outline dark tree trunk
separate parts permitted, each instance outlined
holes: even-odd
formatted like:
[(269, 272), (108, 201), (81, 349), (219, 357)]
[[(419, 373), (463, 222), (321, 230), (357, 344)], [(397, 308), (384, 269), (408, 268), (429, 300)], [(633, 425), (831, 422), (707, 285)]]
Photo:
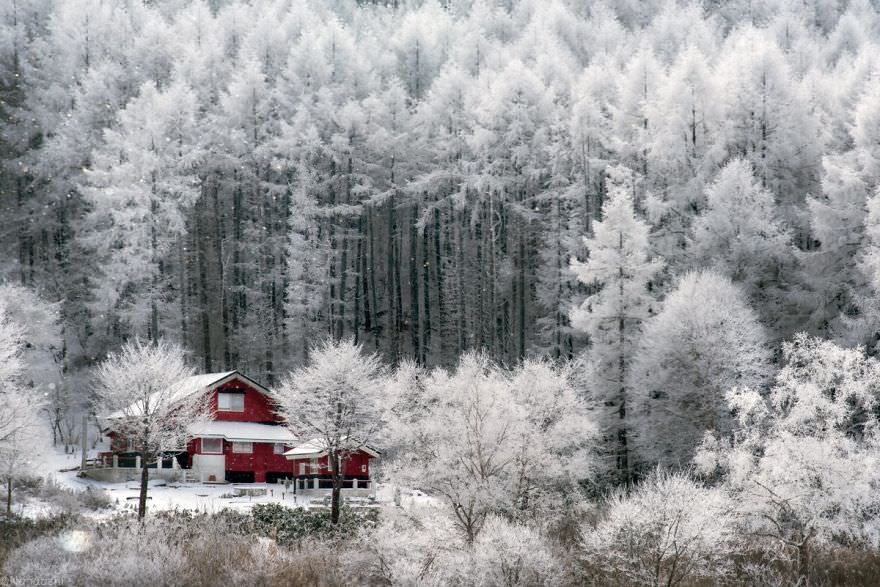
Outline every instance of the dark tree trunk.
[[(618, 438), (619, 447), (618, 466), (622, 481), (628, 485), (632, 479), (630, 467), (628, 450), (627, 417), (627, 404), (625, 380), (625, 357), (624, 353), (625, 345), (625, 317), (623, 313), (624, 294), (623, 267), (619, 268), (619, 290), (621, 314), (618, 318), (618, 332), (619, 344), (618, 371), (619, 401), (618, 415), (619, 419)], [(619, 245), (621, 252), (623, 249), (623, 233), (619, 234)]]
[(418, 243), (416, 223), (418, 216), (418, 208), (413, 206), (410, 224), (409, 253), (410, 314), (409, 323), (413, 356), (418, 363), (423, 365), (422, 358), (419, 334), (420, 321), (419, 304), (419, 278), (417, 264), (417, 241)]
[(331, 524), (337, 524), (339, 520), (341, 507), (341, 493), (343, 481), (342, 468), (340, 461), (340, 457), (338, 454), (334, 457), (331, 453), (330, 459), (333, 482), (331, 501)]
[(432, 325), (431, 321), (430, 284), (430, 273), (429, 238), (427, 226), (423, 229), (422, 242), (422, 264), (423, 286), (423, 301), (424, 323), (422, 331), (422, 343), (421, 348), (422, 354), (420, 363), (426, 366), (431, 344), (431, 334)]
[(138, 508), (138, 519), (143, 520), (146, 514), (146, 507), (149, 475), (147, 454), (142, 453), (140, 489)]
[(199, 285), (199, 299), (201, 318), (202, 347), (205, 372), (212, 372), (213, 362), (211, 345), (210, 326), (209, 318), (211, 313), (208, 306), (208, 294), (207, 263), (202, 236), (203, 232), (201, 226), (201, 222), (198, 218), (195, 223), (196, 231), (195, 237), (196, 243), (196, 252), (198, 259)]

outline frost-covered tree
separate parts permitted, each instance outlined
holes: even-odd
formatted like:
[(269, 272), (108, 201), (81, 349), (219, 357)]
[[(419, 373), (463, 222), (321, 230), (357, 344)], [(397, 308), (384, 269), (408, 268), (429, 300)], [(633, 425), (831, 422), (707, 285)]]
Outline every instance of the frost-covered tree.
[(840, 336), (845, 334), (840, 323), (841, 313), (850, 310), (859, 291), (863, 291), (863, 274), (857, 270), (858, 252), (861, 246), (865, 229), (865, 210), (869, 187), (848, 159), (843, 157), (826, 157), (823, 162), (822, 194), (808, 200), (811, 217), (812, 236), (819, 246), (804, 256), (804, 271), (809, 274), (810, 284), (815, 293), (814, 309), (810, 318), (811, 326), (818, 332)]
[(717, 81), (712, 74), (707, 57), (695, 47), (690, 47), (681, 53), (660, 85), (657, 98), (649, 103), (650, 117), (653, 122), (648, 140), (648, 164), (652, 171), (649, 184), (650, 191), (645, 206), (652, 225), (652, 243), (670, 265), (676, 265), (686, 257), (686, 236), (697, 211), (704, 207), (707, 165), (712, 159), (707, 156), (720, 125), (720, 106), (717, 100)]
[(624, 579), (627, 584), (673, 586), (706, 580), (713, 582), (724, 576), (730, 561), (729, 556), (736, 542), (736, 532), (734, 504), (722, 490), (705, 487), (685, 474), (664, 472), (658, 469), (629, 491), (620, 489), (607, 499), (601, 519), (594, 525), (585, 524), (582, 530), (582, 555), (600, 577), (609, 575)]
[(47, 302), (30, 289), (12, 285), (1, 285), (0, 290), (0, 302), (11, 316), (15, 316), (16, 322), (22, 330), (23, 350), (21, 359), (24, 365), (21, 384), (46, 400), (42, 407), (51, 425), (54, 445), (59, 439), (67, 445), (74, 441), (70, 434), (79, 411), (85, 404), (86, 398), (77, 392), (63, 376), (66, 344), (62, 330), (60, 304)]
[(817, 110), (811, 107), (806, 90), (795, 78), (781, 48), (764, 29), (747, 26), (733, 31), (721, 49), (718, 72), (722, 85), (720, 95), (724, 122), (713, 147), (716, 165), (735, 158), (743, 158), (750, 162), (762, 188), (770, 191), (776, 199), (787, 221), (800, 229), (799, 238), (807, 231), (798, 212), (807, 194), (817, 192), (823, 139)]
[(733, 160), (722, 169), (707, 190), (706, 210), (694, 221), (689, 251), (697, 267), (712, 267), (742, 286), (749, 300), (758, 311), (764, 322), (778, 332), (792, 327), (791, 320), (782, 313), (787, 307), (786, 286), (793, 277), (795, 258), (789, 235), (777, 219), (776, 208), (772, 194), (761, 186), (754, 176), (749, 161)]
[(0, 393), (0, 401), (4, 402), (3, 414), (0, 418), (0, 478), (6, 482), (6, 515), (11, 517), (13, 500), (13, 487), (15, 479), (33, 473), (41, 455), (45, 454), (49, 447), (48, 440), (48, 430), (44, 420), (40, 415), (41, 397), (29, 397), (25, 394), (16, 395), (8, 393)]
[(95, 370), (94, 409), (104, 420), (111, 431), (128, 440), (141, 458), (141, 470), (138, 515), (142, 520), (145, 516), (150, 464), (161, 456), (162, 451), (179, 449), (185, 446), (190, 437), (189, 429), (209, 419), (211, 412), (207, 394), (195, 392), (186, 380), (194, 373), (186, 363), (182, 348), (164, 340), (148, 343), (137, 340), (126, 344), (118, 351), (110, 354)]
[(720, 477), (722, 486), (733, 496), (747, 533), (767, 543), (769, 548), (780, 546), (796, 559), (799, 576), (808, 576), (813, 550), (824, 545), (845, 544), (876, 548), (879, 534), (875, 512), (879, 506), (880, 475), (875, 464), (880, 456), (877, 409), (880, 398), (880, 362), (864, 355), (862, 348), (848, 349), (801, 333), (783, 347), (785, 364), (767, 398), (750, 388), (733, 389), (728, 395), (729, 406), (736, 413), (737, 425), (733, 439), (708, 434), (694, 461), (701, 473)]
[(484, 354), (465, 354), (453, 374), (438, 369), (421, 379), (421, 394), (405, 394), (397, 398), (397, 416), (392, 422), (400, 453), (393, 466), (392, 477), (399, 483), (419, 488), (441, 497), (452, 509), (457, 527), (468, 544), (472, 544), (480, 533), (488, 516), (494, 513), (506, 514), (515, 518), (530, 519), (537, 513), (558, 509), (575, 490), (575, 482), (590, 475), (590, 442), (595, 436), (595, 426), (584, 402), (575, 394), (568, 369), (557, 369), (544, 362), (527, 361), (513, 373), (506, 373), (491, 363)]
[(382, 383), (383, 367), (377, 356), (363, 354), (362, 347), (349, 340), (335, 341), (327, 339), (311, 351), (309, 363), (292, 372), (273, 393), (279, 413), (286, 419), (294, 433), (303, 440), (315, 440), (328, 455), (333, 483), (330, 520), (335, 524), (339, 521), (342, 483), (344, 477), (345, 463), (349, 456), (372, 443), (382, 424)]
[(589, 360), (592, 377), (590, 384), (594, 400), (602, 409), (600, 423), (610, 457), (615, 460), (616, 473), (621, 481), (629, 481), (632, 476), (631, 449), (629, 440), (631, 423), (628, 409), (632, 393), (629, 374), (644, 321), (649, 317), (654, 299), (648, 285), (663, 267), (662, 262), (649, 256), (648, 226), (636, 217), (633, 207), (633, 174), (625, 168), (620, 167), (609, 170), (608, 198), (602, 208), (602, 221), (595, 224), (593, 237), (583, 239), (590, 256), (586, 262), (572, 261), (572, 270), (584, 284), (598, 284), (602, 287), (571, 312), (572, 326), (590, 336)]
[(664, 301), (663, 309), (646, 324), (632, 368), (633, 389), (637, 391), (633, 398), (633, 421), (638, 423), (633, 446), (641, 466), (686, 467), (708, 429), (722, 436), (731, 432), (732, 423), (724, 393), (737, 385), (761, 389), (770, 372), (770, 350), (765, 331), (739, 288), (723, 275), (708, 270), (686, 274)]
[(327, 258), (326, 245), (322, 240), (316, 222), (319, 212), (314, 196), (311, 192), (314, 186), (311, 176), (304, 169), (291, 195), (291, 204), (295, 211), (288, 220), (288, 233), (289, 253), (286, 280), (287, 285), (285, 310), (289, 330), (293, 335), (295, 352), (301, 356), (303, 363), (307, 360), (309, 343), (317, 338), (321, 329), (320, 316), (325, 307), (323, 292), (323, 285), (327, 278), (326, 271)]
[[(178, 250), (180, 237), (186, 232), (186, 214), (197, 196), (197, 179), (191, 174), (200, 154), (196, 140), (195, 95), (185, 82), (180, 81), (161, 91), (152, 83), (144, 84), (138, 97), (130, 102), (119, 114), (118, 125), (105, 133), (105, 145), (94, 154), (95, 162), (88, 174), (84, 194), (91, 209), (84, 222), (89, 236), (84, 240), (99, 259), (97, 276), (94, 289), (94, 309), (118, 318), (126, 332), (158, 340), (164, 330), (177, 331), (178, 322), (172, 319), (182, 292), (175, 288), (170, 269), (173, 265), (168, 255)], [(182, 263), (176, 262), (177, 271), (183, 271)]]
[(867, 210), (864, 229), (864, 240), (860, 255), (856, 262), (857, 270), (866, 284), (865, 290), (854, 290), (865, 292), (860, 295), (856, 294), (855, 302), (860, 312), (860, 316), (844, 321), (851, 328), (849, 339), (854, 339), (867, 345), (868, 352), (875, 354), (878, 350), (876, 346), (880, 338), (880, 270), (880, 188), (868, 198), (866, 206)]
[(0, 298), (0, 404), (3, 408), (0, 412), (0, 475), (6, 486), (6, 513), (9, 517), (12, 512), (13, 482), (17, 477), (21, 476), (32, 459), (43, 451), (46, 429), (44, 422), (39, 416), (42, 398), (27, 388), (24, 381), (25, 372), (24, 351), (24, 328), (14, 320), (8, 309), (4, 299)]

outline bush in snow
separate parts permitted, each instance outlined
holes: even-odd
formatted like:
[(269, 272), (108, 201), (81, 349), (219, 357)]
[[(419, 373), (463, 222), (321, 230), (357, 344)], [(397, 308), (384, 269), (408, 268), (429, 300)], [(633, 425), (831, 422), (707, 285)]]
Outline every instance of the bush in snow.
[(35, 583), (61, 579), (68, 585), (146, 586), (181, 585), (210, 587), (220, 584), (298, 585), (303, 584), (344, 585), (340, 560), (346, 551), (338, 541), (298, 541), (296, 549), (288, 549), (271, 539), (254, 535), (250, 516), (226, 512), (216, 515), (183, 512), (160, 512), (144, 522), (139, 522), (132, 516), (117, 517), (92, 529), (83, 525), (65, 526), (51, 535), (42, 535), (14, 550), (2, 571), (11, 577), (27, 577)]
[(341, 509), (339, 523), (332, 524), (330, 512), (312, 512), (302, 508), (291, 508), (271, 503), (257, 504), (252, 509), (248, 527), (255, 534), (272, 538), (282, 545), (292, 544), (307, 539), (325, 539), (352, 536), (362, 527), (372, 527), (376, 520), (376, 513), (370, 510), (365, 514), (358, 514), (345, 507)]
[(470, 563), (469, 574), (475, 585), (487, 586), (550, 586), (562, 583), (565, 569), (559, 557), (554, 553), (548, 536), (533, 528), (522, 524), (513, 523), (496, 516), (491, 516), (486, 521), (470, 552)]
[(54, 536), (46, 536), (26, 544), (11, 554), (4, 569), (11, 576), (28, 577), (30, 581), (48, 583), (59, 578), (72, 584), (119, 586), (158, 586), (178, 584), (187, 563), (179, 543), (171, 538), (162, 523), (141, 524), (129, 519), (128, 523), (115, 525), (98, 533), (83, 529), (71, 529)]
[(620, 490), (608, 498), (604, 517), (595, 525), (583, 528), (582, 547), (588, 575), (602, 583), (613, 582), (648, 585), (677, 585), (695, 580), (716, 578), (726, 573), (730, 553), (734, 545), (735, 529), (731, 503), (722, 491), (702, 486), (687, 475), (656, 470), (629, 492)]
[(43, 536), (56, 534), (76, 524), (78, 520), (77, 516), (67, 513), (36, 519), (15, 517), (8, 519), (0, 516), (0, 569), (2, 569), (8, 553), (18, 547), (28, 542)]
[(351, 576), (357, 578), (356, 582), (367, 582), (391, 585), (539, 586), (560, 584), (563, 580), (564, 566), (551, 547), (550, 539), (539, 530), (492, 515), (485, 520), (482, 530), (472, 544), (468, 544), (454, 523), (453, 513), (444, 507), (425, 507), (406, 511), (393, 509), (384, 513), (380, 525), (374, 530), (361, 535), (361, 554), (349, 562)]
[(460, 568), (464, 556), (461, 536), (452, 520), (451, 513), (442, 508), (424, 507), (405, 510), (395, 508), (385, 511), (376, 529), (361, 532), (359, 538), (360, 554), (350, 561), (349, 572), (371, 583), (390, 585), (444, 585), (448, 583), (450, 569)]

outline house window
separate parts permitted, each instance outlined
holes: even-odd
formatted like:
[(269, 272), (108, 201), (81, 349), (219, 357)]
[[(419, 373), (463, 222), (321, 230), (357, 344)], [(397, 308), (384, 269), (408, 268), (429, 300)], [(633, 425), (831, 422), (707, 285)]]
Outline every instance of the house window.
[(299, 475), (307, 475), (307, 469), (308, 465), (304, 462), (300, 462), (299, 465)]
[(310, 469), (312, 474), (317, 474), (319, 471), (319, 467), (318, 460), (316, 459), (311, 459), (310, 462)]
[(244, 411), (244, 393), (236, 393), (218, 392), (218, 409), (221, 411), (227, 411), (240, 412)]
[(220, 438), (201, 438), (201, 454), (222, 454), (223, 450), (223, 440)]
[(285, 451), (285, 447), (284, 443), (275, 443), (274, 446), (274, 454), (283, 454)]
[(126, 446), (125, 450), (128, 452), (134, 452), (136, 449), (135, 441), (130, 438), (126, 440)]
[(245, 454), (249, 454), (253, 452), (253, 442), (232, 442), (232, 452), (235, 453)]

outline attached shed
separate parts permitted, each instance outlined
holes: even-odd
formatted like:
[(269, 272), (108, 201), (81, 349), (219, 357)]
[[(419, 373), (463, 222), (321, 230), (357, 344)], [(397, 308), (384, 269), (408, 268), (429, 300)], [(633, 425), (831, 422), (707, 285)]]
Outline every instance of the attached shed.
[[(286, 452), (284, 456), (292, 462), (294, 477), (305, 486), (319, 488), (332, 488), (332, 477), (326, 444), (319, 439), (313, 439), (306, 442), (299, 444)], [(365, 487), (370, 478), (370, 461), (380, 456), (379, 451), (367, 446), (363, 446), (357, 450), (344, 455), (343, 462), (344, 488)]]

